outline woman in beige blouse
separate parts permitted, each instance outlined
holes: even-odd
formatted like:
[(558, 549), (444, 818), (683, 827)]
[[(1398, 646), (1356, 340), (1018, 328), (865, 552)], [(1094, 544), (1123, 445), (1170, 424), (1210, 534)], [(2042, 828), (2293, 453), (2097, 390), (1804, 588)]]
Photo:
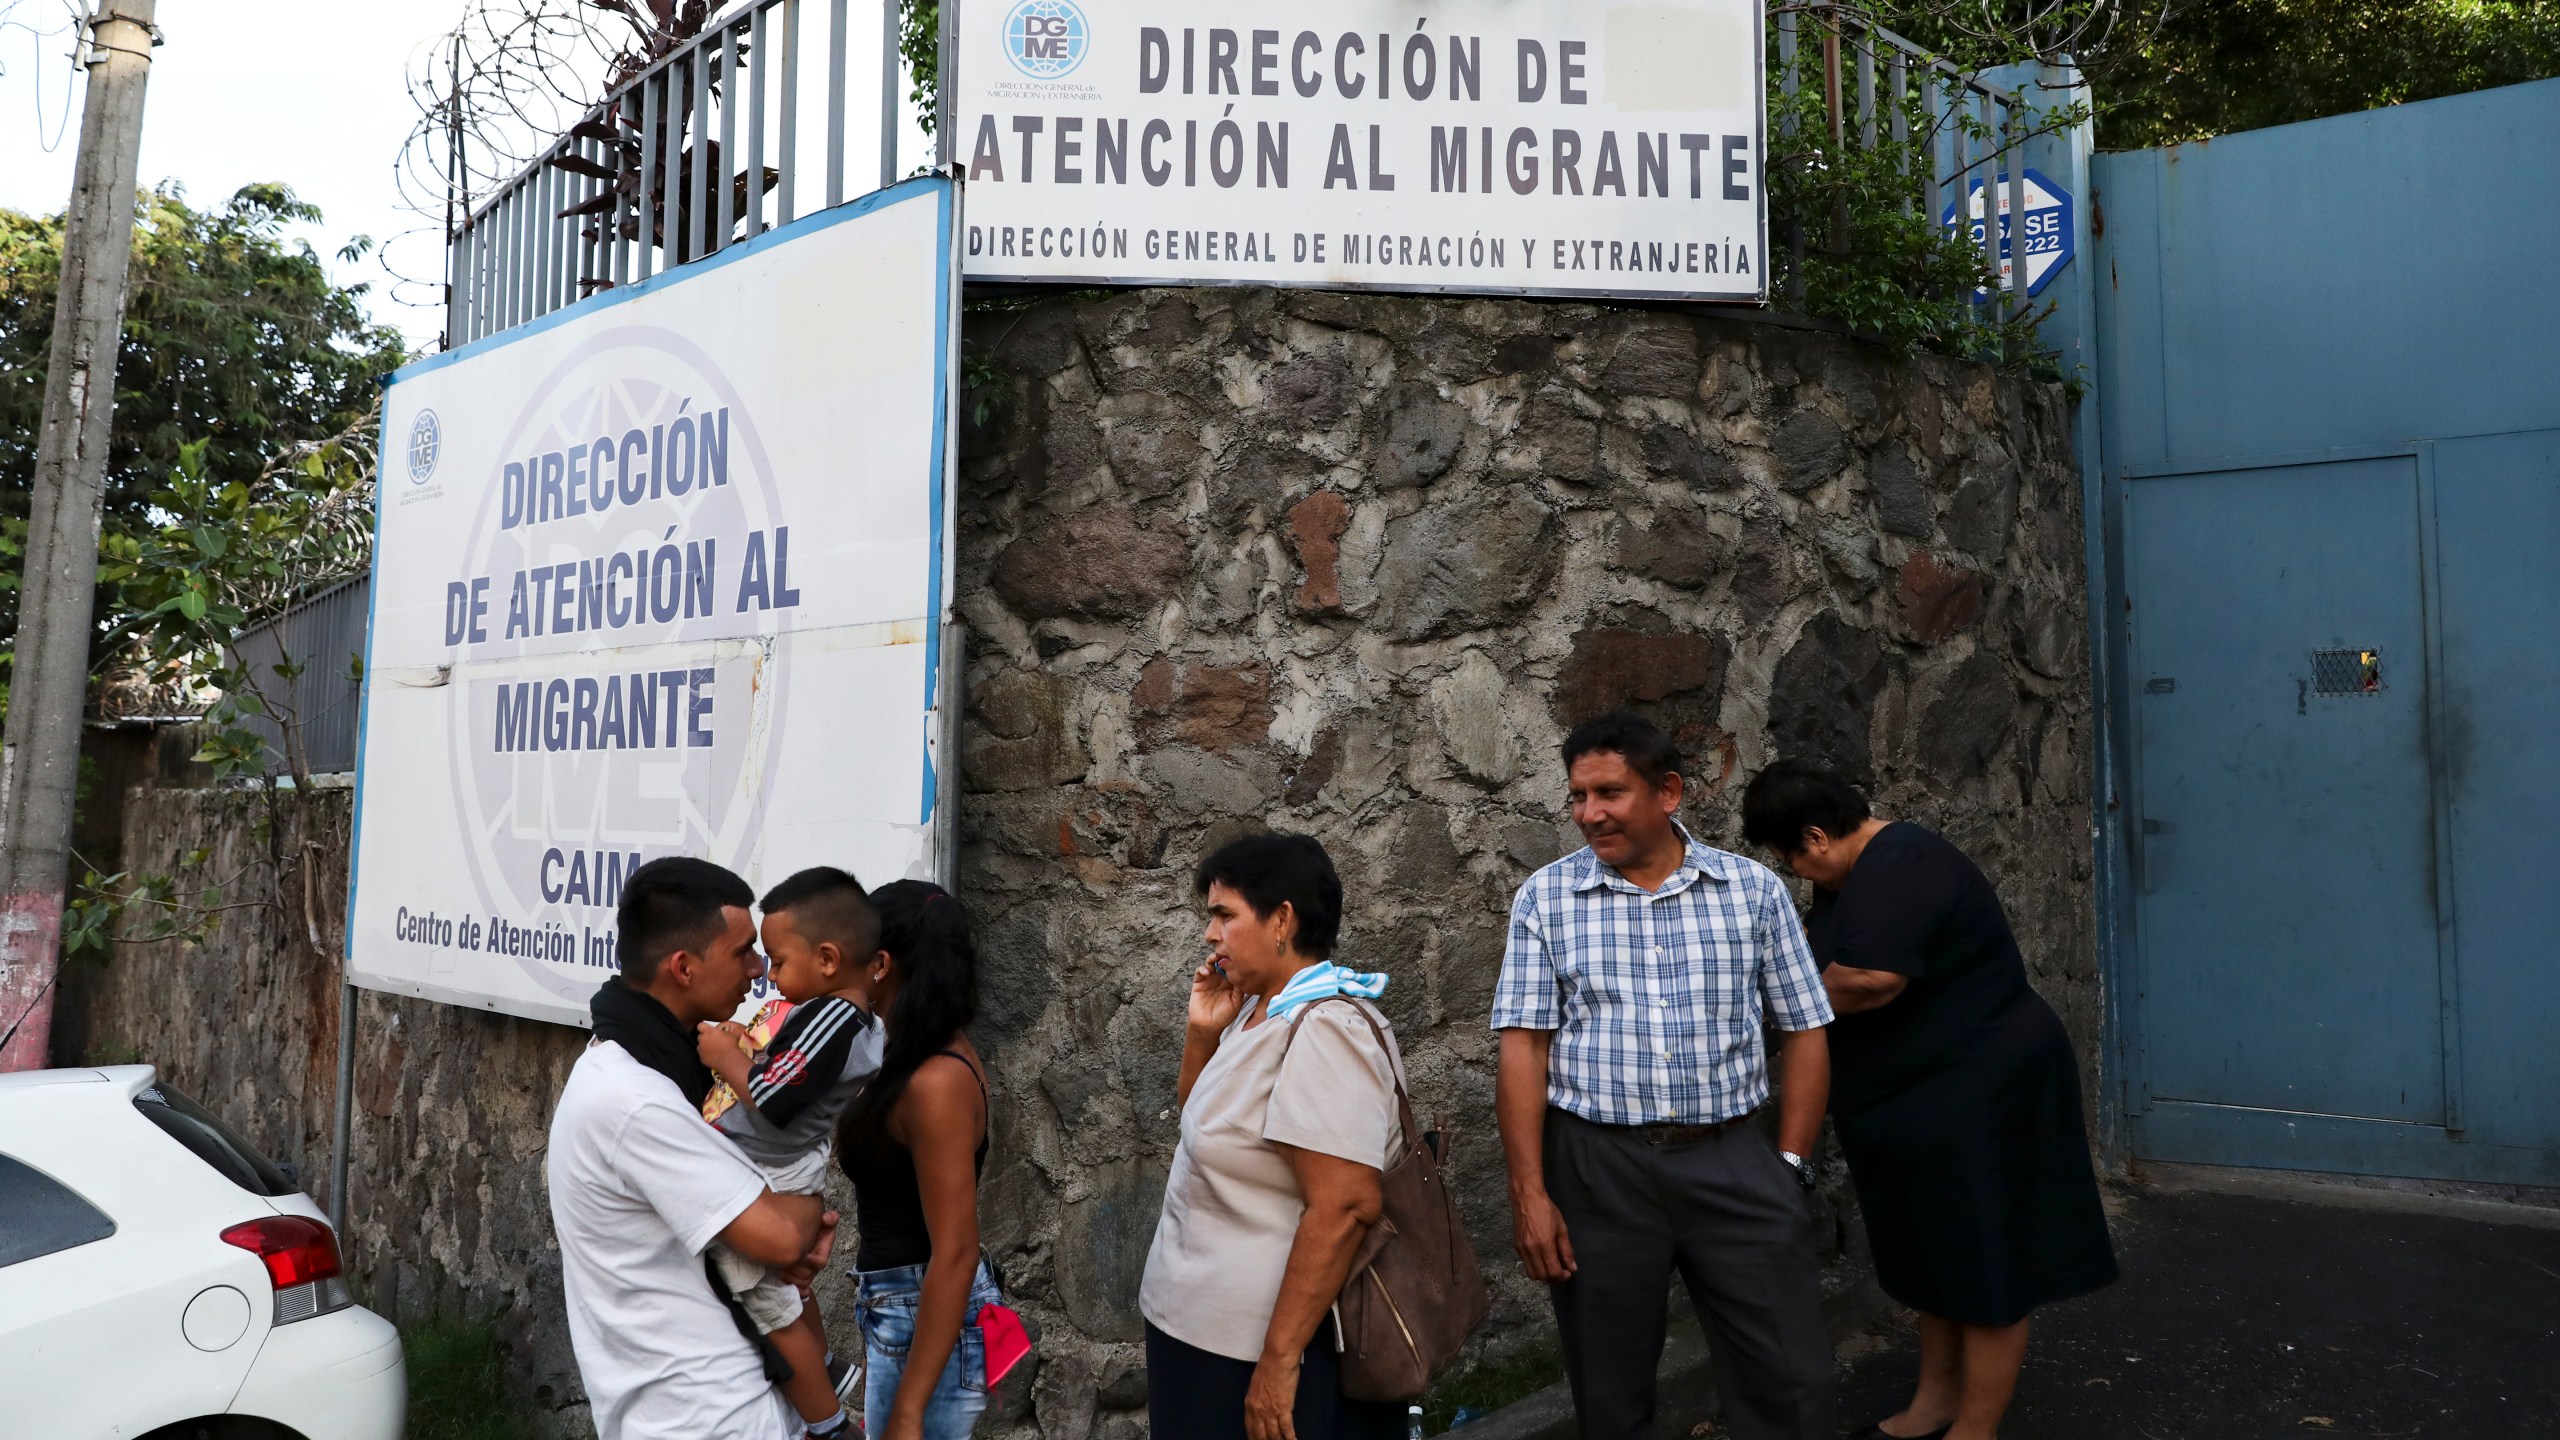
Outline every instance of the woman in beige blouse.
[[(1194, 886), (1205, 901), (1210, 959), (1194, 973), (1180, 1076), (1181, 1136), (1142, 1283), (1152, 1434), (1195, 1440), (1393, 1440), (1406, 1418), (1397, 1407), (1349, 1401), (1340, 1394), (1336, 1335), (1328, 1317), (1364, 1236), (1380, 1217), (1382, 1174), (1399, 1136), (1395, 1094), (1402, 1060), (1355, 1012), (1383, 993), (1387, 976), (1343, 970), (1329, 962), (1341, 910), (1341, 885), (1322, 846), (1306, 836), (1266, 834), (1235, 841), (1200, 864)], [(1339, 995), (1351, 1004), (1314, 1004)]]

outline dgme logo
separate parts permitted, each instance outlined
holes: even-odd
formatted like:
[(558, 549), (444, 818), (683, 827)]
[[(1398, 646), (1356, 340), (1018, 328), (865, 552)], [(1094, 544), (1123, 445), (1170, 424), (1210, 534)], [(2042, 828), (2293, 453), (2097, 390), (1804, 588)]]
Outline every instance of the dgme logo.
[(1061, 78), (1078, 68), (1088, 48), (1088, 26), (1082, 12), (1069, 0), (1021, 0), (1008, 16), (1001, 32), (1006, 53), (1014, 66), (1024, 74), (1043, 81)]
[(412, 485), (423, 485), (431, 476), (440, 457), (441, 445), (441, 425), (436, 412), (431, 409), (422, 409), (414, 419), (407, 446), (407, 464)]

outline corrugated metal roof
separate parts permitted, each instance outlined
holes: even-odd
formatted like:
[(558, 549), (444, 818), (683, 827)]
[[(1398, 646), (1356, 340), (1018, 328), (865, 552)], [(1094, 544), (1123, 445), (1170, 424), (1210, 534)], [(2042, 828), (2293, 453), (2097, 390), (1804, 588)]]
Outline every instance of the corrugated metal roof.
[[(361, 705), (360, 673), (369, 611), (370, 577), (358, 576), (318, 594), (239, 636), (234, 645), (235, 661), (258, 678), (259, 693), (276, 716), (251, 717), (248, 725), (265, 736), (272, 752), (271, 770), (287, 771), (283, 725), (276, 717), (290, 716), (297, 720), (308, 770), (315, 775), (354, 770)], [(273, 672), (286, 663), (300, 668), (290, 680)]]

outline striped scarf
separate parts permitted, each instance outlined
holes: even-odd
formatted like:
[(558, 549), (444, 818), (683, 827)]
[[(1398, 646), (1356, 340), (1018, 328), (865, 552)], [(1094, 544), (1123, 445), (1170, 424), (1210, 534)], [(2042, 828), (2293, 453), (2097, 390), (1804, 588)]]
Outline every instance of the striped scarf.
[(1326, 961), (1300, 971), (1265, 1005), (1270, 1018), (1286, 1021), (1292, 1011), (1310, 1002), (1336, 996), (1345, 996), (1374, 1001), (1382, 995), (1391, 977), (1384, 973), (1352, 971)]

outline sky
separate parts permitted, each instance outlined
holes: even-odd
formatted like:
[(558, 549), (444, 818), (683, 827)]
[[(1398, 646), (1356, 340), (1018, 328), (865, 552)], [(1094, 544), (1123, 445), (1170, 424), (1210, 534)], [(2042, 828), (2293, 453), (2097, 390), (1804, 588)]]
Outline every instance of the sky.
[[(416, 277), (441, 274), (438, 217), (428, 220), (402, 208), (394, 167), (418, 113), (405, 79), (464, 14), (467, 0), (159, 0), (156, 17), (166, 41), (156, 52), (147, 93), (139, 173), (143, 186), (174, 179), (198, 208), (215, 206), (246, 183), (280, 181), (323, 210), (323, 222), (298, 229), (340, 283), (370, 282), (371, 313), (410, 337), (413, 349), (432, 342), (440, 324), (436, 290), (421, 284), (398, 285), (386, 265)], [(79, 133), (81, 82), (70, 64), (72, 0), (0, 0), (0, 208), (50, 214), (66, 206)], [(877, 21), (850, 25), (848, 71), (857, 76), (877, 73)], [(369, 235), (387, 248), (350, 265), (335, 254), (354, 235)], [(923, 155), (923, 138), (910, 127), (905, 153)], [(872, 153), (867, 133), (851, 153)]]

